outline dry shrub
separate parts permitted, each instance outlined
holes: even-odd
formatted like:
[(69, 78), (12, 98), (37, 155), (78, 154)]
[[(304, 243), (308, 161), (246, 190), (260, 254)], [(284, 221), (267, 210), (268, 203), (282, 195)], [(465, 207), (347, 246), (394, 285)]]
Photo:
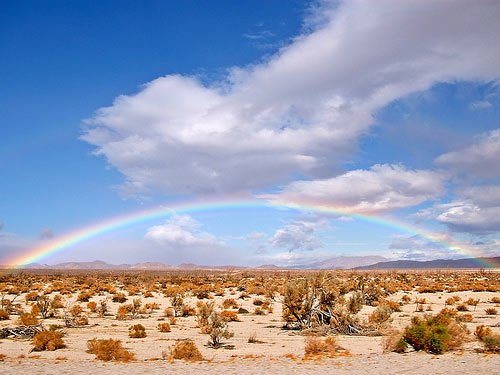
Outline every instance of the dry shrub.
[(124, 293), (120, 292), (114, 294), (112, 298), (113, 303), (114, 302), (123, 303), (127, 301), (127, 299)]
[(249, 336), (248, 341), (248, 343), (263, 343), (265, 342), (258, 339), (257, 338), (256, 332), (254, 332)]
[(331, 336), (328, 336), (324, 339), (319, 337), (313, 336), (308, 336), (305, 340), (305, 345), (304, 349), (305, 353), (305, 358), (309, 357), (326, 356), (334, 356), (337, 352), (339, 348), (335, 337)]
[(486, 308), (485, 311), (486, 314), (489, 315), (497, 315), (498, 312), (497, 311), (495, 308)]
[(476, 326), (475, 335), (478, 339), (478, 340), (482, 342), (484, 346), (484, 350), (487, 352), (496, 353), (500, 353), (500, 335), (493, 333), (489, 327), (485, 327), (484, 325)]
[(157, 327), (159, 331), (164, 333), (171, 332), (171, 328), (169, 323), (159, 323)]
[(230, 331), (228, 328), (227, 322), (223, 319), (219, 313), (213, 312), (210, 316), (208, 323), (205, 329), (206, 333), (208, 333), (210, 337), (209, 345), (215, 348), (221, 347), (221, 340), (224, 338), (228, 339), (234, 336), (234, 332)]
[(0, 309), (0, 320), (8, 320), (9, 318), (9, 314), (6, 310), (2, 309)]
[(65, 346), (64, 342), (62, 339), (63, 334), (61, 332), (53, 331), (43, 331), (36, 334), (33, 339), (32, 342), (34, 346), (33, 351), (53, 351), (57, 349), (64, 348)]
[(393, 311), (388, 305), (380, 305), (370, 314), (369, 318), (369, 322), (376, 325), (381, 325), (389, 320), (391, 315)]
[(196, 345), (192, 340), (183, 340), (178, 342), (172, 347), (170, 347), (170, 352), (168, 356), (163, 355), (171, 360), (177, 359), (189, 361), (199, 361), (203, 360), (203, 357)]
[(74, 317), (78, 317), (84, 310), (82, 306), (80, 305), (73, 305), (69, 310), (70, 315)]
[(350, 313), (355, 314), (357, 314), (362, 309), (364, 302), (363, 293), (360, 291), (355, 291), (349, 299), (348, 302), (347, 307)]
[(96, 313), (97, 311), (97, 303), (93, 301), (87, 303), (87, 307), (92, 313)]
[(30, 313), (21, 313), (17, 321), (21, 325), (29, 326), (32, 325), (37, 325), (40, 323), (38, 318), (34, 315)]
[(164, 316), (167, 317), (174, 317), (175, 315), (174, 309), (170, 307), (166, 308), (165, 308), (164, 312)]
[(0, 362), (2, 362), (8, 357), (4, 354), (1, 354), (0, 352)]
[(96, 355), (96, 359), (107, 361), (111, 361), (128, 362), (135, 359), (135, 355), (123, 348), (120, 340), (106, 339), (92, 339), (87, 342), (88, 353)]
[(491, 303), (494, 303), (499, 304), (500, 302), (500, 297), (494, 297), (491, 299)]
[(234, 311), (224, 310), (220, 313), (222, 319), (226, 321), (227, 322), (236, 322), (240, 321), (238, 317), (237, 312)]
[(397, 331), (392, 331), (389, 335), (385, 337), (383, 341), (383, 345), (384, 351), (387, 351), (399, 353), (404, 353), (408, 347), (408, 345), (404, 339), (401, 332)]
[(462, 303), (463, 304), (458, 305), (456, 309), (458, 310), (456, 311), (460, 311), (463, 312), (468, 311), (468, 309), (467, 305)]
[(456, 319), (461, 322), (472, 322), (473, 320), (473, 315), (469, 313), (465, 314), (458, 315)]
[(238, 304), (234, 298), (227, 298), (229, 299), (225, 299), (222, 304), (224, 309), (235, 308), (235, 309), (238, 308)]
[(34, 292), (30, 292), (26, 294), (25, 298), (26, 302), (36, 301), (39, 296), (38, 293)]
[(143, 338), (147, 336), (144, 325), (139, 324), (137, 324), (130, 327), (129, 328), (129, 337), (132, 338)]

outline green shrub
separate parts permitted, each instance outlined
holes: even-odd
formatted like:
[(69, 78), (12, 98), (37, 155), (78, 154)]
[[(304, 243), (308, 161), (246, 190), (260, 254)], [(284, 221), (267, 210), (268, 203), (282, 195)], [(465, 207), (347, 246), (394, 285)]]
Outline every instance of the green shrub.
[(460, 324), (452, 317), (447, 314), (441, 313), (435, 316), (427, 316), (423, 318), (413, 317), (410, 326), (406, 327), (403, 336), (404, 341), (411, 346), (417, 351), (421, 350), (435, 354), (440, 354), (447, 351), (459, 348), (464, 343), (467, 332), (464, 327)]

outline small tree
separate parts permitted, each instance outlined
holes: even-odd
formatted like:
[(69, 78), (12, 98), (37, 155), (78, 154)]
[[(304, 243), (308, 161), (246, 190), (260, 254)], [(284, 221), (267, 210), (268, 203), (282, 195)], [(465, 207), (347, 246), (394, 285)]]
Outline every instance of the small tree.
[(234, 336), (234, 333), (228, 329), (228, 323), (216, 312), (214, 312), (210, 315), (208, 329), (208, 333), (210, 337), (209, 345), (216, 348), (220, 347), (222, 338), (228, 339)]

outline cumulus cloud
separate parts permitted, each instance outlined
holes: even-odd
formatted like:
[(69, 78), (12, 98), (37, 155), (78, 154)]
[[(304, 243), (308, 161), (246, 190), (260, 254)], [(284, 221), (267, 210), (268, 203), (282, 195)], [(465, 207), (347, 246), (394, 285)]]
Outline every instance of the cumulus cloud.
[(462, 176), (471, 176), (488, 179), (494, 179), (500, 177), (500, 129), (496, 129), (479, 137), (476, 142), (461, 150), (450, 152), (439, 156), (436, 160), (437, 165), (444, 167)]
[(175, 215), (167, 220), (164, 224), (153, 226), (148, 229), (145, 238), (155, 241), (164, 245), (179, 247), (199, 247), (220, 246), (224, 244), (210, 233), (205, 232), (200, 229), (200, 223), (187, 215)]
[(261, 63), (241, 68), (233, 68), (224, 81), (204, 85), (194, 77), (171, 75), (159, 78), (145, 85), (137, 94), (118, 97), (110, 107), (102, 108), (87, 123), (83, 139), (96, 146), (96, 154), (102, 156), (125, 176), (123, 191), (130, 194), (158, 191), (170, 194), (249, 192), (288, 182), (298, 175), (311, 179), (323, 179), (341, 172), (341, 165), (355, 148), (359, 137), (369, 129), (374, 113), (392, 101), (410, 93), (427, 89), (436, 82), (459, 80), (494, 80), (500, 76), (500, 50), (496, 48), (500, 27), (497, 16), (500, 12), (500, 2), (440, 1), (415, 1), (370, 1), (326, 2), (319, 6), (311, 18), (316, 20), (310, 32), (300, 35), (273, 56)]
[(275, 201), (324, 204), (361, 212), (383, 211), (417, 205), (427, 200), (439, 197), (444, 191), (444, 177), (436, 172), (424, 170), (409, 170), (400, 165), (376, 165), (368, 170), (354, 170), (333, 178), (309, 181), (296, 181), (289, 184), (278, 194), (262, 196)]
[(323, 246), (319, 233), (323, 229), (327, 226), (327, 222), (323, 220), (316, 220), (308, 221), (296, 220), (277, 230), (269, 240), (269, 242), (272, 246), (280, 248), (287, 248), (290, 252), (295, 251), (300, 251), (304, 250), (309, 251), (315, 250)]
[[(401, 259), (418, 260), (447, 259), (457, 257), (457, 254), (451, 250), (444, 247), (436, 242), (426, 239), (419, 235), (396, 235), (392, 237), (389, 247), (397, 258)], [(449, 236), (442, 234), (443, 239)]]
[(459, 189), (456, 194), (456, 199), (448, 203), (442, 204), (438, 204), (432, 207), (420, 211), (413, 216), (419, 219), (435, 219), (449, 227), (452, 231), (483, 235), (500, 231), (500, 186), (496, 185), (484, 185)]

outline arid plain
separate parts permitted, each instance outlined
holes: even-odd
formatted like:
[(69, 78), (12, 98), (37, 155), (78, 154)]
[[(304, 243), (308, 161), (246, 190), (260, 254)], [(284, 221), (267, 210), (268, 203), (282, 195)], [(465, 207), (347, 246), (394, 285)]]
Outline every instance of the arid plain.
[(458, 372), (497, 373), (500, 364), (499, 357), (500, 326), (497, 313), (500, 301), (500, 274), (494, 271), (454, 271), (364, 272), (334, 271), (328, 272), (239, 270), (227, 271), (115, 272), (60, 272), (44, 270), (3, 273), (0, 284), (2, 303), (0, 327), (0, 367), (3, 373), (90, 373), (158, 373), (171, 372), (213, 373), (330, 373), (333, 368), (336, 373), (405, 373), (412, 372), (443, 373)]

